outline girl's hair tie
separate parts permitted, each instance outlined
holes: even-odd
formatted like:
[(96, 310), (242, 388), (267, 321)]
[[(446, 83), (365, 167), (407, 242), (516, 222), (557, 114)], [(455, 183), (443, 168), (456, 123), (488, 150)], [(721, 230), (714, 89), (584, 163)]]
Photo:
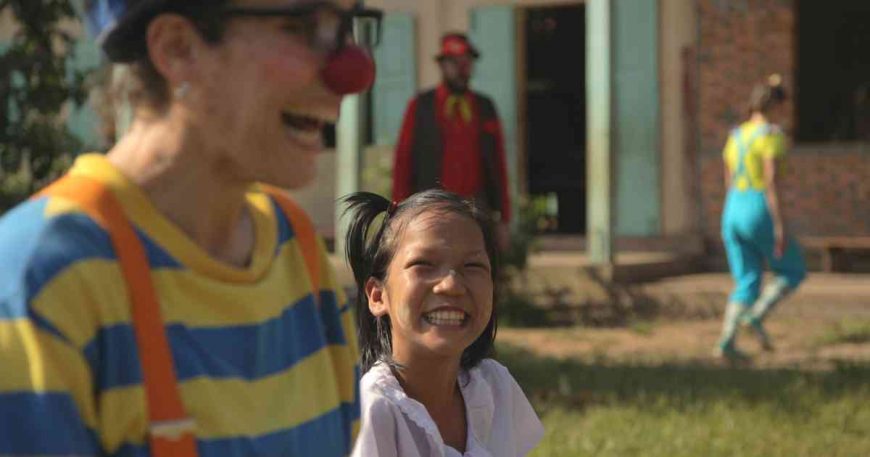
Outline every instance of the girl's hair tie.
[(780, 74), (774, 73), (776, 74), (771, 74), (768, 78), (768, 85), (771, 87), (780, 87), (782, 84), (782, 78)]
[(394, 199), (387, 210), (387, 213), (388, 217), (392, 217), (396, 210), (398, 206), (398, 202)]

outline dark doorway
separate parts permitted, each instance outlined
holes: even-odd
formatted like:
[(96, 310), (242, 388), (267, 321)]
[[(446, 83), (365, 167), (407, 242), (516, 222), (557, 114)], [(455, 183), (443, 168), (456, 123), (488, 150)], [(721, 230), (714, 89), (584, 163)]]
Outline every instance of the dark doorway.
[(586, 150), (585, 9), (583, 5), (568, 6), (533, 8), (526, 10), (525, 19), (526, 60), (525, 64), (526, 78), (525, 99), (527, 110), (526, 148), (528, 188), (531, 197), (546, 196), (557, 203), (557, 214), (545, 232), (583, 234), (586, 229)]
[(797, 89), (796, 106), (798, 117), (797, 140), (811, 142), (840, 141), (870, 141), (870, 54), (870, 0), (837, 0), (822, 2), (815, 0), (800, 0), (798, 4)]

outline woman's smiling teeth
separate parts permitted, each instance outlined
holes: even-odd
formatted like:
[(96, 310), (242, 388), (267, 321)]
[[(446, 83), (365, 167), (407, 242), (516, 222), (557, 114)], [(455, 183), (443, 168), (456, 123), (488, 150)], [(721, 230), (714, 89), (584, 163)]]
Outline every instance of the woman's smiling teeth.
[(281, 115), (282, 122), (288, 130), (292, 138), (301, 143), (315, 147), (319, 147), (321, 143), (322, 132), (325, 122), (314, 117), (294, 114), (287, 112), (282, 112)]
[(429, 324), (439, 326), (461, 326), (464, 322), (466, 318), (466, 313), (454, 310), (436, 310), (424, 314), (423, 317)]

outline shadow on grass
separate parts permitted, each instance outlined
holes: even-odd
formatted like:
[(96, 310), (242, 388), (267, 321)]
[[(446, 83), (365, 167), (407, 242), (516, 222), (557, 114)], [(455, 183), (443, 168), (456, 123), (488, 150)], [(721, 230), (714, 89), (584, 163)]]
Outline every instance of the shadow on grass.
[(761, 369), (749, 367), (732, 367), (700, 363), (688, 364), (663, 363), (656, 365), (625, 364), (604, 360), (589, 362), (572, 359), (557, 359), (538, 356), (517, 347), (501, 344), (498, 347), (498, 359), (507, 366), (537, 408), (541, 409), (558, 408), (578, 410), (591, 406), (618, 404), (653, 410), (658, 408), (672, 410), (703, 408), (721, 401), (772, 407), (787, 413), (798, 413), (809, 410), (806, 406), (859, 393), (861, 397), (870, 399), (870, 363), (842, 362), (832, 371), (812, 371), (796, 369)]

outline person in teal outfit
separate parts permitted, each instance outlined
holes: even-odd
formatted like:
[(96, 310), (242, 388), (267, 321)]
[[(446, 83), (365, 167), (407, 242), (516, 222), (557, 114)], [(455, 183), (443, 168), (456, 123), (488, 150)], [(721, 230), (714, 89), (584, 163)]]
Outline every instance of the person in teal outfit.
[[(763, 324), (766, 317), (782, 299), (795, 290), (805, 277), (806, 271), (802, 251), (795, 238), (788, 234), (781, 208), (778, 186), (785, 156), (785, 137), (780, 127), (771, 122), (781, 114), (786, 96), (779, 75), (772, 75), (766, 83), (757, 85), (752, 91), (749, 102), (749, 119), (732, 130), (723, 152), (725, 167), (725, 185), (728, 190), (722, 217), (722, 236), (726, 250), (730, 271), (735, 283), (726, 308), (721, 338), (716, 348), (716, 355), (732, 360), (746, 357), (736, 346), (737, 327), (742, 323), (751, 329), (764, 350), (773, 350), (770, 337)], [(775, 279), (761, 291), (762, 279), (765, 263), (775, 272)]]

